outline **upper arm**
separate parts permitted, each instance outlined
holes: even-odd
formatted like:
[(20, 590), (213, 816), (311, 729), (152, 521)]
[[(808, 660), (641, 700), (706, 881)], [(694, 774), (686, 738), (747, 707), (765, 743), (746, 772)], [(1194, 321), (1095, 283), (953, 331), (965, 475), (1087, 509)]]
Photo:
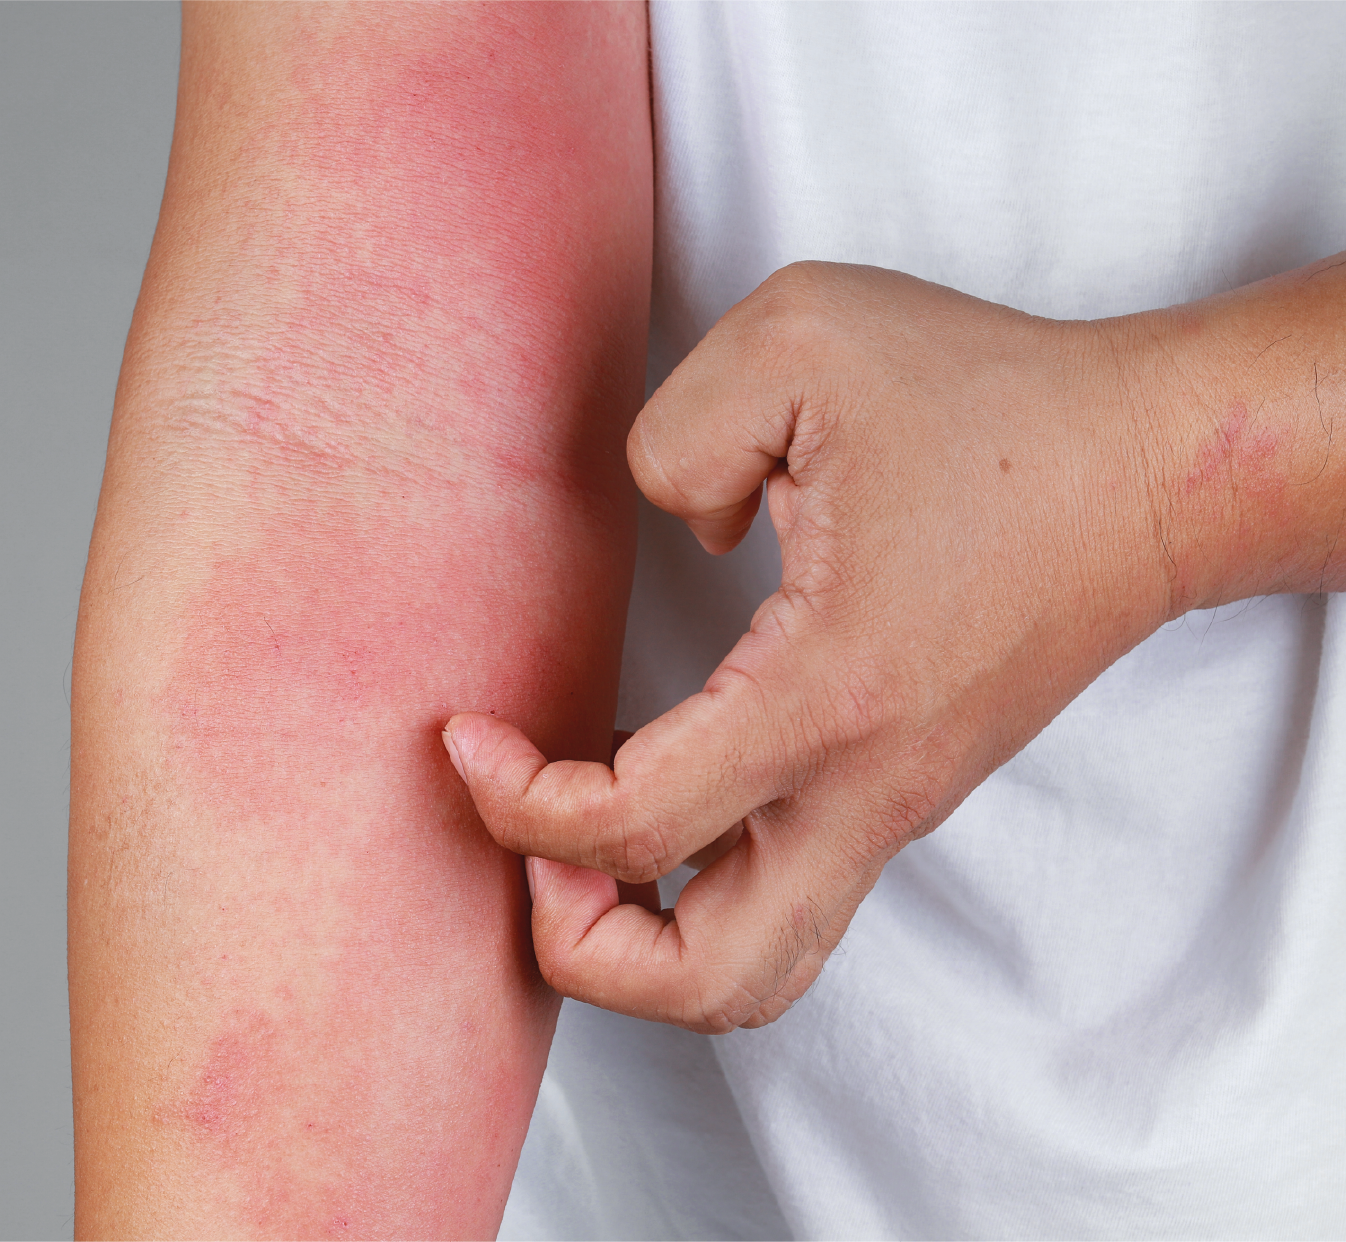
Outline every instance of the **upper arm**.
[(480, 1236), (497, 1222), (545, 1056), (554, 1008), (532, 965), (519, 862), (490, 843), (438, 745), (438, 726), (456, 708), (495, 710), (530, 727), (554, 753), (606, 757), (634, 532), (621, 440), (641, 397), (651, 226), (650, 146), (643, 6), (206, 5), (187, 11), (178, 122), (163, 212), (127, 351), (77, 635), (72, 734), (71, 972), (81, 1233)]

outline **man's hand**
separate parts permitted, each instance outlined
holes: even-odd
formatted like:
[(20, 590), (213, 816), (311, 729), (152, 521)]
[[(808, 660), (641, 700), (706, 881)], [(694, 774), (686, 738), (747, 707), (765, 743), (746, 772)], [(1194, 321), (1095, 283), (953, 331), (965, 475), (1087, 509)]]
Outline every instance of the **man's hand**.
[[(534, 939), (544, 975), (561, 992), (609, 1008), (713, 1032), (771, 1022), (806, 990), (888, 858), (944, 820), (977, 784), (1026, 744), (1102, 670), (1167, 620), (1191, 608), (1255, 593), (1340, 585), (1341, 480), (1330, 424), (1340, 400), (1339, 273), (1322, 265), (1199, 306), (1096, 323), (1046, 322), (881, 269), (805, 264), (780, 271), (718, 324), (643, 410), (627, 445), (635, 478), (650, 500), (685, 519), (710, 552), (728, 551), (748, 530), (764, 484), (783, 553), (783, 583), (702, 691), (633, 735), (613, 764), (548, 763), (520, 731), (488, 715), (455, 715), (445, 737), (487, 826), (500, 843), (530, 858)], [(688, 859), (706, 865), (670, 912), (619, 903), (614, 881), (647, 882)], [(1273, 368), (1253, 353), (1275, 337), (1282, 351)]]

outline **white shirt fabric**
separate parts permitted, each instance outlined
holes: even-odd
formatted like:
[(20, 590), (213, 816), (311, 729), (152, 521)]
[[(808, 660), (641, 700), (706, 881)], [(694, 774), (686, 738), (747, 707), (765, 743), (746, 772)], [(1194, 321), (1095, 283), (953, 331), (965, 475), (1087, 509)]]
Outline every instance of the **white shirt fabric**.
[[(1094, 1238), (1346, 1237), (1346, 606), (1334, 597), (1269, 597), (1182, 618), (1118, 662), (934, 833), (893, 859), (812, 991), (772, 1027), (710, 1039), (567, 1005), (501, 1233), (503, 1237)], [(1190, 300), (1346, 249), (1346, 9), (1336, 5), (1042, 5), (656, 4), (651, 6), (657, 157), (657, 254), (650, 383), (657, 384), (731, 305), (782, 264), (807, 258), (878, 264), (1045, 316), (1097, 318)], [(731, 557), (713, 561), (673, 520), (646, 507), (618, 723), (634, 729), (698, 688), (779, 579), (774, 535), (764, 520)]]

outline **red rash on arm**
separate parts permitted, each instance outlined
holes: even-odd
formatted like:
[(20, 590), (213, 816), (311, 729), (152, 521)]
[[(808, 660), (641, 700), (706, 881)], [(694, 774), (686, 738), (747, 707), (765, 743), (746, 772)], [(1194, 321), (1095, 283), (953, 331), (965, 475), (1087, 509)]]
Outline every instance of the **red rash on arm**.
[[(1275, 455), (1276, 435), (1268, 430), (1263, 430), (1250, 437), (1245, 434), (1248, 429), (1248, 411), (1245, 401), (1234, 401), (1226, 418), (1198, 450), (1197, 463), (1185, 476), (1183, 491), (1188, 495), (1203, 485), (1222, 480), (1221, 476), (1236, 469), (1261, 482), (1261, 467)], [(1275, 482), (1283, 487), (1283, 479)]]
[(209, 6), (187, 13), (178, 126), (163, 213), (127, 352), (77, 635), (72, 755), (71, 946), (79, 1236), (482, 1237), (495, 1231), (543, 1068), (557, 1005), (532, 961), (521, 862), (488, 839), (444, 753), (438, 732), (453, 710), (495, 711), (526, 728), (555, 757), (607, 758), (634, 537), (633, 495), (622, 444), (642, 393), (651, 237), (651, 166), (643, 6)]
[(1341, 359), (1346, 349), (1346, 324), (1340, 311), (1346, 296), (1346, 267), (1335, 256), (1198, 303), (1136, 317), (1154, 339), (1140, 338), (1129, 366), (1138, 389), (1149, 391), (1150, 442), (1154, 447), (1156, 532), (1169, 566), (1171, 603), (1168, 616), (1266, 593), (1339, 591), (1346, 588), (1346, 470), (1337, 428), (1346, 414)]

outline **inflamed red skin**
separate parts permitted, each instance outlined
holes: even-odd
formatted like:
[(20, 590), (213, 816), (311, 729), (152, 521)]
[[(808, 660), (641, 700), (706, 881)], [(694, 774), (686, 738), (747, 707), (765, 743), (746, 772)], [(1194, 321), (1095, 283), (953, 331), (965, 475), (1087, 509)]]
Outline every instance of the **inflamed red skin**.
[(644, 6), (207, 6), (187, 12), (178, 124), (163, 212), (127, 351), (81, 612), (73, 693), (71, 959), (79, 1237), (484, 1237), (495, 1233), (545, 1060), (558, 1000), (536, 972), (521, 861), (487, 836), (438, 739), (445, 718), (463, 706), (524, 722), (554, 757), (607, 758), (634, 537), (633, 495), (622, 440), (640, 401), (650, 265), (651, 168)]
[(1346, 262), (1335, 256), (1192, 305), (1136, 318), (1153, 330), (1153, 340), (1137, 352), (1148, 357), (1139, 382), (1150, 387), (1157, 532), (1170, 567), (1170, 615), (1263, 593), (1339, 591), (1346, 585), (1346, 545), (1339, 544), (1346, 517), (1341, 481), (1341, 409), (1346, 380), (1346, 321), (1340, 312), (1346, 293)]
[[(188, 636), (155, 700), (164, 783), (214, 820), (211, 838), (172, 850), (190, 875), (210, 875), (212, 902), (195, 910), (192, 942), (174, 966), (199, 1015), (242, 997), (249, 1005), (230, 1008), (199, 1069), (168, 1090), (153, 1119), (170, 1140), (185, 1139), (239, 1173), (238, 1212), (265, 1236), (301, 1233), (310, 1202), (292, 1183), (318, 1190), (362, 1236), (377, 1233), (381, 1200), (366, 1187), (402, 1182), (418, 1188), (405, 1205), (404, 1230), (435, 1233), (433, 1216), (416, 1229), (425, 1188), (489, 1182), (495, 1169), (472, 1166), (522, 1135), (531, 1101), (526, 1078), (540, 1073), (553, 1004), (534, 974), (517, 859), (495, 846), (480, 828), (438, 740), (442, 721), (458, 701), (536, 721), (557, 755), (605, 757), (611, 707), (561, 717), (543, 704), (585, 704), (611, 675), (574, 647), (566, 622), (590, 608), (582, 564), (553, 583), (549, 567), (478, 539), (463, 555), (514, 567), (472, 591), (461, 561), (437, 547), (433, 532), (394, 526), (367, 533), (352, 514), (343, 524), (295, 522), (246, 554), (221, 558), (200, 593), (183, 607)], [(415, 1143), (415, 1169), (376, 1124), (391, 1109), (400, 1120), (423, 1114), (432, 1130)], [(470, 1077), (443, 1064), (445, 1047), (475, 1067)], [(341, 554), (318, 555), (335, 528), (343, 531)], [(274, 964), (269, 990), (257, 991), (260, 960)], [(378, 567), (382, 555), (396, 553), (396, 568)], [(457, 1153), (466, 1130), (474, 1145)], [(393, 1093), (409, 1076), (415, 1089)]]

